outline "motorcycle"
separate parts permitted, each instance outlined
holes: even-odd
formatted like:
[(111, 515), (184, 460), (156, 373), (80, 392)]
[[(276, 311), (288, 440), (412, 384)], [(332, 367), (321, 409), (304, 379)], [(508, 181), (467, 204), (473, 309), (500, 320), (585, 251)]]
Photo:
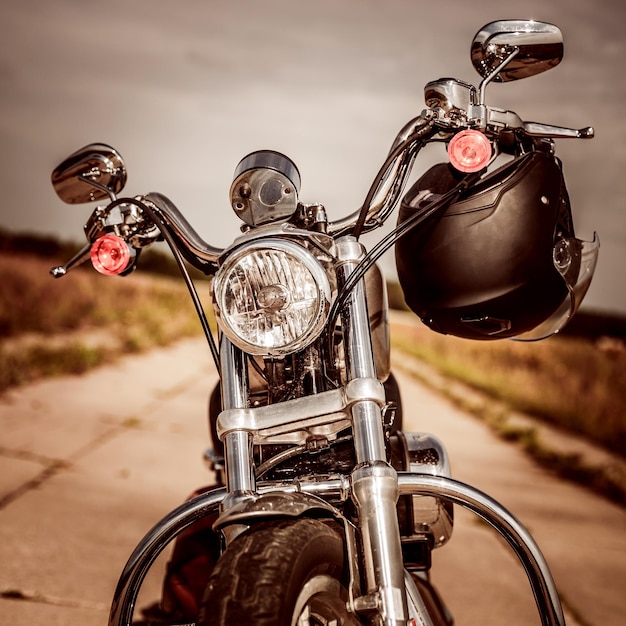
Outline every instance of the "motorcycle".
[[(544, 626), (563, 626), (563, 612), (547, 563), (529, 532), (505, 507), (477, 489), (452, 478), (446, 449), (436, 435), (403, 431), (401, 398), (391, 369), (387, 296), (378, 259), (394, 246), (399, 280), (408, 306), (434, 331), (480, 340), (538, 340), (557, 332), (576, 312), (593, 276), (599, 243), (576, 238), (561, 164), (555, 155), (555, 138), (592, 138), (593, 128), (571, 129), (522, 120), (515, 112), (487, 105), (487, 86), (525, 78), (555, 67), (563, 57), (563, 36), (556, 26), (529, 20), (494, 21), (480, 29), (471, 43), (471, 61), (481, 77), (478, 87), (450, 77), (425, 85), (426, 108), (400, 130), (359, 211), (331, 221), (323, 205), (300, 202), (300, 171), (289, 157), (268, 149), (249, 154), (237, 165), (230, 190), (231, 207), (242, 222), (241, 235), (225, 250), (204, 242), (173, 203), (159, 192), (120, 198), (127, 172), (121, 154), (106, 144), (89, 144), (66, 159), (52, 173), (53, 188), (65, 203), (107, 202), (96, 207), (85, 224), (86, 246), (67, 264), (50, 270), (58, 278), (88, 259), (102, 274), (126, 276), (137, 267), (142, 250), (158, 241), (166, 240), (190, 291), (220, 378), (211, 398), (209, 416), (213, 441), (205, 459), (218, 477), (215, 485), (200, 490), (154, 526), (138, 544), (120, 578), (110, 611), (109, 626), (131, 625), (140, 588), (148, 570), (166, 547), (174, 545), (164, 584), (163, 600), (148, 623), (189, 624), (449, 626), (453, 619), (429, 577), (432, 551), (445, 545), (452, 534), (455, 504), (475, 513), (501, 534), (524, 567)], [(448, 161), (431, 167), (403, 194), (419, 150), (432, 143), (447, 145)], [(212, 300), (218, 330), (214, 338), (187, 265), (212, 278)], [(400, 203), (398, 224), (368, 251), (359, 238), (384, 224)]]

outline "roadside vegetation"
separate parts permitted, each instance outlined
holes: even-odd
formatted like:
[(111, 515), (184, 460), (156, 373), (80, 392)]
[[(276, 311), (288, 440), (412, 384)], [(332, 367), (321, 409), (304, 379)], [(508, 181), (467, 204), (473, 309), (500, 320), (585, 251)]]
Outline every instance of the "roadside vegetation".
[[(55, 280), (49, 274), (50, 267), (61, 262), (60, 258), (35, 256), (31, 254), (0, 251), (0, 272), (2, 276), (2, 287), (0, 291), (0, 391), (43, 377), (65, 373), (81, 373), (97, 365), (112, 361), (122, 354), (137, 352), (156, 346), (164, 346), (179, 338), (200, 334), (201, 328), (184, 282), (164, 277), (137, 273), (127, 277), (108, 277), (97, 274), (91, 267), (76, 269), (63, 278)], [(208, 301), (208, 281), (196, 282), (204, 302)]]
[(556, 336), (541, 342), (490, 341), (482, 342), (466, 340), (434, 333), (423, 326), (397, 328), (396, 343), (405, 351), (433, 365), (440, 371), (504, 402), (513, 409), (542, 418), (569, 431), (581, 434), (608, 449), (626, 457), (626, 347), (620, 339), (604, 337), (593, 340), (578, 337)]
[(564, 477), (586, 485), (619, 503), (626, 504), (626, 481), (624, 461), (604, 466), (589, 466), (579, 455), (558, 453), (540, 437), (533, 427), (517, 425), (506, 416), (516, 412), (536, 418), (539, 423), (547, 423), (563, 431), (577, 435), (626, 460), (626, 344), (622, 338), (607, 335), (588, 337), (561, 335), (539, 342), (490, 341), (476, 342), (434, 333), (421, 324), (395, 322), (392, 336), (395, 348), (427, 364), (449, 381), (459, 381), (490, 399), (490, 403), (479, 402), (475, 407), (464, 393), (444, 384), (439, 389), (462, 407), (487, 422), (500, 437), (517, 442), (537, 461)]

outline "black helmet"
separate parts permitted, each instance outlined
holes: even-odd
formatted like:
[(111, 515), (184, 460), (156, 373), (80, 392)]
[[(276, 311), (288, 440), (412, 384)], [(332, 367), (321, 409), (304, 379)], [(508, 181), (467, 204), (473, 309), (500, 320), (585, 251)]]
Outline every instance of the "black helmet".
[[(529, 340), (544, 338), (560, 330), (576, 311), (590, 283), (595, 266), (599, 244), (596, 236), (591, 243), (575, 239), (569, 200), (559, 160), (547, 153), (532, 152), (512, 160), (483, 178), (458, 200), (402, 237), (396, 244), (396, 262), (399, 279), (408, 306), (432, 329), (439, 332), (474, 339), (515, 338)], [(454, 187), (462, 176), (448, 164), (439, 164), (430, 169), (410, 190), (403, 199), (399, 218), (402, 222), (424, 205)]]

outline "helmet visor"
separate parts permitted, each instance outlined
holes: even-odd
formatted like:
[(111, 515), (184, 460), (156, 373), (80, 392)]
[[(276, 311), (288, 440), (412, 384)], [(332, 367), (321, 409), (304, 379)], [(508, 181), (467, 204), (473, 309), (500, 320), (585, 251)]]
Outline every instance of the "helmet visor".
[(546, 338), (560, 331), (574, 315), (578, 309), (587, 291), (594, 273), (600, 245), (598, 235), (594, 233), (593, 241), (585, 241), (575, 238), (562, 238), (556, 242), (553, 252), (554, 265), (562, 275), (567, 287), (568, 292), (561, 304), (551, 316), (535, 328), (512, 338), (521, 341), (534, 341)]

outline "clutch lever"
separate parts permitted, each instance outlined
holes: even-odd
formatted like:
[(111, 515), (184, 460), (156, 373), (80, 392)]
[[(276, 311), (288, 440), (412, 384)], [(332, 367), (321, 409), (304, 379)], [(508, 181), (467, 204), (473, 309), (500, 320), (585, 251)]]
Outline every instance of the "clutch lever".
[(88, 243), (64, 265), (51, 268), (49, 273), (55, 278), (60, 278), (66, 275), (71, 270), (90, 259), (91, 251), (91, 243)]

